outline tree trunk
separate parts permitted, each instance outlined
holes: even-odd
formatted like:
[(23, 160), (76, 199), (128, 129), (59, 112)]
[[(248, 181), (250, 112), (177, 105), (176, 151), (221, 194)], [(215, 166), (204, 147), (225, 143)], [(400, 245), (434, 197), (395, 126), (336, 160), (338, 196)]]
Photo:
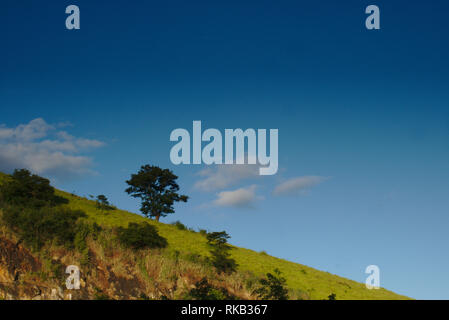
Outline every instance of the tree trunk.
[(160, 216), (160, 214), (157, 214), (155, 217), (156, 221), (159, 222)]

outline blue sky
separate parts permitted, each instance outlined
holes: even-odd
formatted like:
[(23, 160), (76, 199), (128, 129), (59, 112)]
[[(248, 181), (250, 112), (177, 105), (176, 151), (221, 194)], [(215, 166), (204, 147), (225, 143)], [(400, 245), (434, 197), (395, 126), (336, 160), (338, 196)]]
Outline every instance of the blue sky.
[[(119, 207), (137, 212), (139, 203), (124, 192), (126, 179), (143, 164), (153, 164), (172, 169), (178, 175), (182, 191), (192, 197), (188, 203), (178, 205), (176, 214), (163, 220), (169, 222), (179, 219), (191, 227), (227, 231), (232, 237), (232, 243), (364, 282), (366, 266), (373, 264), (380, 266), (382, 286), (399, 293), (422, 299), (448, 299), (449, 184), (449, 52), (447, 14), (449, 7), (448, 1), (434, 1), (430, 4), (404, 1), (275, 1), (135, 1), (132, 5), (125, 1), (6, 1), (0, 3), (0, 111), (0, 170), (7, 171), (20, 164), (52, 179), (57, 187), (83, 195), (104, 193)], [(171, 130), (179, 128), (191, 129), (193, 120), (201, 120), (204, 128), (274, 128), (279, 129), (279, 171), (275, 176), (257, 177), (247, 171), (190, 165), (174, 167), (169, 160)], [(369, 31), (365, 28), (365, 8), (370, 4), (379, 5), (381, 13), (381, 30)], [(81, 29), (68, 31), (65, 27), (65, 7), (71, 4), (79, 5), (81, 12)], [(247, 205), (225, 206), (215, 202), (222, 192), (242, 192)], [(293, 186), (289, 194), (273, 195), (273, 189), (287, 181)]]

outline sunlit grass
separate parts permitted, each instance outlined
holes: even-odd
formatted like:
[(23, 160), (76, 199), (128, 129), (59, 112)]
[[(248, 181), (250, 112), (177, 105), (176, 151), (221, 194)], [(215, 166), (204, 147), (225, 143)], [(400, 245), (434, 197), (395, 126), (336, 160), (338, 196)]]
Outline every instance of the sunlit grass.
[[(278, 268), (287, 280), (287, 285), (291, 289), (307, 293), (311, 299), (326, 299), (331, 293), (335, 293), (338, 299), (408, 299), (407, 297), (396, 294), (383, 288), (376, 290), (368, 290), (364, 284), (360, 283), (306, 266), (281, 259), (262, 253), (238, 247), (234, 247), (232, 255), (239, 265), (239, 271), (249, 271), (259, 277)], [(96, 208), (95, 201), (57, 190), (58, 194), (69, 199), (69, 208), (82, 210), (87, 214), (89, 219), (104, 227), (116, 227), (121, 226), (125, 227), (131, 222), (146, 222), (157, 227), (159, 234), (168, 240), (168, 251), (178, 251), (185, 256), (189, 254), (209, 255), (205, 237), (199, 233), (187, 230), (180, 230), (173, 225), (156, 222), (137, 214), (117, 209), (108, 211), (102, 211)], [(0, 182), (7, 178), (4, 174), (0, 174)]]
[[(281, 259), (266, 254), (243, 248), (235, 247), (231, 254), (237, 262), (241, 271), (250, 271), (256, 275), (260, 276), (272, 271), (276, 268), (280, 269), (287, 280), (289, 288), (302, 291), (308, 293), (312, 299), (326, 299), (331, 293), (335, 293), (338, 299), (407, 299), (407, 297), (399, 295), (385, 289), (369, 290), (363, 284), (306, 266)], [(70, 207), (85, 211), (90, 219), (101, 225), (111, 227), (126, 226), (131, 222), (146, 222), (156, 226), (161, 236), (165, 237), (169, 244), (169, 250), (178, 251), (184, 254), (199, 254), (206, 257), (208, 253), (205, 237), (198, 233), (187, 230), (180, 230), (173, 225), (155, 222), (140, 215), (117, 209), (103, 212), (97, 209), (94, 201), (59, 191), (62, 196), (70, 200)]]

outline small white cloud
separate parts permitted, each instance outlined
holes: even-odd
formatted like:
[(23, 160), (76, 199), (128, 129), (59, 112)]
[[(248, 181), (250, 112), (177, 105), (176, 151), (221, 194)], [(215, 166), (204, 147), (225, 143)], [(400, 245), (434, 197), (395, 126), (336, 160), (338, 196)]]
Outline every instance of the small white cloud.
[(104, 146), (104, 143), (100, 141), (96, 140), (80, 138), (77, 138), (71, 135), (64, 131), (61, 131), (56, 133), (57, 137), (61, 139), (65, 143), (71, 144), (76, 149), (80, 148), (83, 149), (92, 148), (96, 148)]
[(88, 157), (78, 154), (84, 150), (101, 147), (105, 144), (100, 141), (74, 137), (63, 131), (55, 132), (60, 125), (51, 125), (46, 123), (42, 118), (31, 120), (28, 124), (21, 124), (14, 128), (8, 128), (5, 126), (0, 126), (0, 170), (10, 172), (14, 169), (19, 168), (26, 168), (38, 174), (42, 174), (52, 178), (61, 179), (86, 173), (93, 172), (89, 169), (93, 161)]
[(229, 164), (227, 165), (218, 165), (214, 168), (208, 168), (201, 171), (197, 174), (203, 178), (196, 182), (194, 186), (197, 189), (204, 191), (214, 191), (232, 186), (243, 180), (251, 178), (255, 178), (259, 176), (259, 165), (237, 164)]
[(314, 186), (315, 186), (328, 179), (328, 177), (314, 176), (305, 176), (301, 177), (292, 178), (283, 182), (276, 186), (273, 192), (274, 195), (298, 195), (303, 194), (309, 189)]
[(229, 207), (234, 207), (245, 208), (252, 207), (254, 201), (258, 198), (255, 193), (256, 189), (256, 185), (252, 185), (252, 186), (231, 191), (223, 191), (219, 193), (217, 199), (213, 202), (216, 206)]

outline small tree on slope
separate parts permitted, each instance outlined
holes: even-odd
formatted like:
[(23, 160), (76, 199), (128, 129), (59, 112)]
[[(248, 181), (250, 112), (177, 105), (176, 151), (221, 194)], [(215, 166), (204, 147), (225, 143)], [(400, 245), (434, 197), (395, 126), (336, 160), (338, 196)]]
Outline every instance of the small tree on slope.
[(220, 232), (213, 232), (207, 234), (207, 242), (210, 248), (210, 252), (212, 257), (212, 263), (213, 265), (219, 273), (225, 273), (229, 274), (235, 272), (237, 268), (237, 264), (235, 260), (230, 257), (231, 256), (229, 252), (232, 248), (226, 241), (231, 237), (224, 231)]
[(274, 274), (270, 273), (267, 273), (265, 278), (259, 280), (260, 287), (254, 291), (261, 299), (266, 300), (288, 300), (288, 289), (285, 287), (286, 283), (286, 279), (281, 276), (281, 271), (276, 268), (274, 271)]

